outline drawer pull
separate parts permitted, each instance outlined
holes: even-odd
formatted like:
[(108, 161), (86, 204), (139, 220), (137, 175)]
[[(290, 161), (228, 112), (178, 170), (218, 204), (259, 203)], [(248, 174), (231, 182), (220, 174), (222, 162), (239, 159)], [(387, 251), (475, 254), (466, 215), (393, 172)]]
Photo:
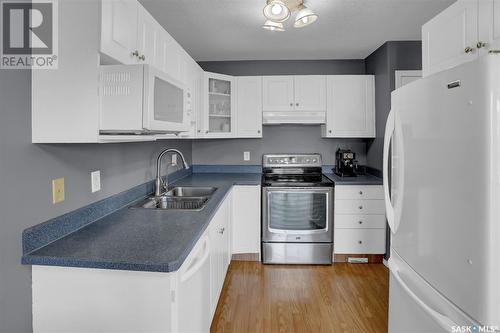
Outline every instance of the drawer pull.
[(359, 221), (360, 226), (363, 222), (364, 221)]
[(363, 195), (363, 191), (359, 191), (359, 194), (362, 195)]
[(360, 240), (359, 239), (358, 244), (362, 244), (362, 241)]
[(361, 205), (358, 207), (361, 211), (363, 208), (363, 206)]

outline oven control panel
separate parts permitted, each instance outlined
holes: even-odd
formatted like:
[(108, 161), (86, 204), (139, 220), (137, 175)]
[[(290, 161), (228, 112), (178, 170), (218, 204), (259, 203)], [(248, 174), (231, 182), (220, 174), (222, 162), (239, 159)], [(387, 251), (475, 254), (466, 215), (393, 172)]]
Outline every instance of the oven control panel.
[(267, 155), (263, 155), (263, 167), (288, 167), (286, 166), (295, 167), (322, 167), (322, 161), (321, 154), (269, 154)]

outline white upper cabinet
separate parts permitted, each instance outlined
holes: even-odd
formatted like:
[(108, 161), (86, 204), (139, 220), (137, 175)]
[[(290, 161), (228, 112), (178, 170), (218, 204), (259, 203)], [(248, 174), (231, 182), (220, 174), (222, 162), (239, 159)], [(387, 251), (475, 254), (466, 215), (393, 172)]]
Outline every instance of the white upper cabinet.
[(236, 108), (236, 96), (235, 77), (215, 73), (205, 72), (204, 85), (203, 91), (204, 99), (203, 109), (199, 116), (201, 128), (199, 128), (202, 137), (223, 138), (235, 137), (236, 118), (235, 120)]
[(454, 67), (463, 63), (477, 59), (477, 57), (500, 49), (500, 0), (459, 0), (424, 25), (422, 29), (423, 75), (424, 77), (434, 73)]
[(365, 138), (371, 138), (375, 137), (375, 121), (374, 76), (370, 75), (335, 75), (327, 77), (327, 110), (326, 125), (322, 125), (322, 137)]
[(479, 0), (479, 41), (477, 46), (482, 46), (482, 51), (483, 53), (493, 49), (500, 50), (500, 0)]
[(459, 0), (425, 24), (422, 28), (422, 35), (423, 43), (422, 47), (423, 57), (423, 75), (426, 76), (436, 72), (451, 68), (465, 62), (473, 60), (477, 57), (476, 45), (478, 36), (478, 5), (476, 1), (464, 0)]
[(139, 53), (139, 60), (157, 67), (160, 67), (156, 58), (157, 54), (157, 50), (159, 37), (159, 32), (161, 28), (151, 15), (140, 5), (138, 13), (138, 40), (137, 44)]
[(294, 110), (294, 83), (293, 76), (266, 76), (262, 78), (263, 84), (263, 111), (289, 111)]
[(102, 52), (120, 62), (124, 64), (130, 64), (137, 63), (138, 57), (133, 55), (137, 48), (137, 24), (139, 3), (135, 0), (103, 0), (101, 6), (101, 35), (100, 48)]
[(326, 98), (326, 76), (320, 75), (303, 75), (299, 76), (267, 76), (263, 77), (263, 123), (268, 124), (292, 123), (295, 124), (321, 124), (325, 123)]
[(298, 111), (326, 111), (326, 76), (319, 75), (312, 75), (310, 76), (294, 76), (294, 109)]
[(286, 111), (326, 111), (326, 76), (320, 75), (305, 75), (301, 76), (263, 76), (263, 111), (275, 112)]
[(237, 131), (236, 136), (240, 138), (257, 138), (262, 137), (262, 77), (258, 76), (251, 76), (247, 77), (237, 77), (237, 115), (236, 119), (237, 125)]

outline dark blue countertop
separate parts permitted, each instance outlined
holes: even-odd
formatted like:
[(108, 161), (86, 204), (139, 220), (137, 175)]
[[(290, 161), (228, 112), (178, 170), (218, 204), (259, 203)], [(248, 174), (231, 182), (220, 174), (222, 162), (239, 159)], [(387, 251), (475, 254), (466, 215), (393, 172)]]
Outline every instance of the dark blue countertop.
[(383, 185), (383, 179), (369, 174), (361, 175), (356, 176), (358, 177), (341, 177), (333, 173), (325, 173), (325, 177), (326, 176), (334, 182), (336, 186), (347, 185)]
[(143, 271), (166, 272), (176, 271), (182, 264), (198, 240), (202, 236), (213, 216), (233, 185), (261, 185), (261, 175), (248, 173), (244, 174), (199, 173), (190, 175), (173, 183), (177, 186), (183, 185), (190, 186), (216, 186), (217, 190), (202, 211), (168, 211), (124, 208), (117, 211), (39, 249), (24, 255), (22, 260), (23, 264), (80, 267)]

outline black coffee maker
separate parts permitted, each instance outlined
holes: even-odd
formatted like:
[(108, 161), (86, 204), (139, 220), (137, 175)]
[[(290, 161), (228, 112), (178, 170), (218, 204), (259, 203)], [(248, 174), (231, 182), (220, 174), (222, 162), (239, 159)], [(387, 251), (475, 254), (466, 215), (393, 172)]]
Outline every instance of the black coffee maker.
[(356, 154), (352, 150), (346, 149), (341, 149), (339, 148), (336, 153), (336, 167), (334, 173), (342, 177), (357, 177), (358, 162), (356, 159)]

